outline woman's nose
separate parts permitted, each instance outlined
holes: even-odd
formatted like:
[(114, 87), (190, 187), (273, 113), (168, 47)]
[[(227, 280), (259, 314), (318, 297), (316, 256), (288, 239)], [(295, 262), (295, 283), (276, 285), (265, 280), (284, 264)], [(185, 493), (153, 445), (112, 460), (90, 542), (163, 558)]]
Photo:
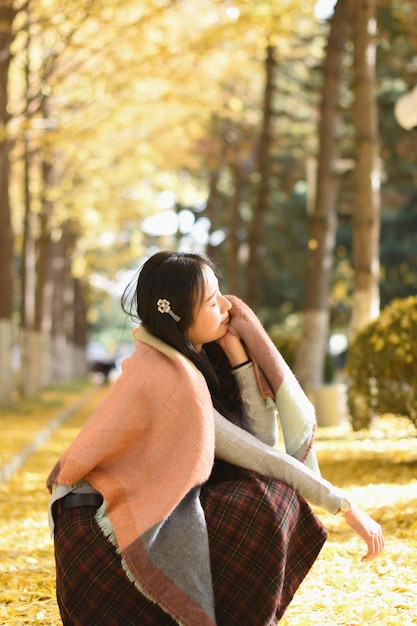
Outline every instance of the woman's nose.
[(221, 295), (222, 301), (222, 309), (226, 311), (228, 311), (232, 308), (232, 304), (225, 296)]

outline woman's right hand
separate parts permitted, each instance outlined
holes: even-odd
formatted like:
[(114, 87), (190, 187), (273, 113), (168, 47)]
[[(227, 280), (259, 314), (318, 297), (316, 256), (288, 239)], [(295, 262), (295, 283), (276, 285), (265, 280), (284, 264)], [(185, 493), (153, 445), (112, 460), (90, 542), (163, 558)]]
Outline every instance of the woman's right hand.
[(229, 362), (232, 367), (236, 366), (244, 362), (249, 358), (244, 347), (241, 341), (238, 336), (228, 330), (226, 334), (221, 338), (217, 342), (223, 350), (228, 358)]
[(369, 561), (374, 559), (382, 553), (384, 546), (384, 537), (380, 524), (374, 520), (361, 510), (355, 505), (352, 505), (351, 509), (347, 512), (342, 514), (350, 528), (364, 540), (367, 546), (368, 550), (365, 556), (360, 561)]

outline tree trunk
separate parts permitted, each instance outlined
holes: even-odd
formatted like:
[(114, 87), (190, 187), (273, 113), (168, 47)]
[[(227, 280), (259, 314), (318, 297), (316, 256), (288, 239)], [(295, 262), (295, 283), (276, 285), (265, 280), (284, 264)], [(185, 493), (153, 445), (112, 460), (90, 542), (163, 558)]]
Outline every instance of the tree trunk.
[(255, 309), (258, 301), (260, 280), (262, 233), (269, 192), (269, 162), (270, 148), (272, 141), (273, 102), (274, 88), (274, 70), (277, 64), (274, 57), (275, 48), (269, 44), (265, 61), (265, 71), (266, 77), (263, 112), (263, 124), (259, 148), (259, 172), (260, 180), (257, 204), (254, 211), (251, 228), (249, 235), (249, 254), (247, 272), (247, 303)]
[[(30, 141), (27, 133), (24, 133), (22, 144), (23, 154), (22, 158), (23, 164), (22, 193), (24, 202), (23, 232), (20, 259), (20, 328), (25, 329), (32, 329), (34, 320), (35, 276), (36, 253), (33, 232), (33, 223), (34, 217), (32, 213), (30, 186), (31, 182), (31, 164), (32, 158)], [(30, 119), (30, 72), (31, 50), (31, 32), (30, 27), (31, 17), (29, 3), (26, 7), (26, 41), (24, 53), (25, 104), (23, 114), (26, 119)]]
[[(20, 369), (19, 386), (21, 395), (31, 397), (41, 389), (40, 378), (42, 374), (42, 365), (45, 353), (41, 333), (34, 328), (36, 275), (36, 247), (34, 233), (34, 216), (32, 210), (31, 179), (33, 154), (31, 150), (31, 143), (28, 137), (23, 137), (23, 180), (22, 178), (24, 205), (23, 232), (20, 259), (20, 317), (19, 334), (20, 356)], [(25, 75), (26, 99), (24, 115), (26, 119), (30, 119), (30, 59), (31, 45), (29, 4), (26, 6), (27, 18), (26, 30), (27, 36), (25, 54)]]
[(240, 221), (239, 216), (239, 206), (241, 201), (242, 179), (239, 166), (236, 162), (231, 167), (234, 185), (233, 195), (231, 199), (229, 231), (228, 269), (229, 292), (238, 295), (240, 291), (238, 263), (239, 251), (239, 240), (238, 233)]
[(348, 32), (348, 0), (338, 0), (332, 20), (323, 68), (324, 81), (319, 130), (319, 154), (315, 185), (316, 191), (312, 204), (313, 212), (309, 220), (309, 231), (308, 256), (306, 274), (306, 290), (301, 338), (296, 357), (295, 372), (304, 389), (309, 390), (322, 386), (329, 324), (329, 300), (336, 234), (337, 222), (336, 207), (340, 176), (338, 170), (340, 125), (341, 127), (339, 98), (343, 75), (343, 63)]
[(23, 158), (24, 166), (23, 185), (24, 207), (23, 230), (20, 266), (20, 324), (21, 328), (32, 328), (34, 321), (35, 297), (35, 283), (36, 249), (33, 233), (33, 215), (31, 209), (31, 197), (29, 189), (30, 185), (30, 156), (28, 143), (25, 139), (24, 146), (24, 153)]
[(52, 244), (53, 252), (53, 277), (52, 282), (54, 287), (52, 309), (52, 358), (53, 382), (66, 382), (75, 376), (73, 368), (73, 349), (75, 316), (74, 315), (74, 281), (71, 275), (71, 264), (72, 250), (76, 239), (74, 224), (68, 221), (62, 225), (60, 240)]
[(86, 304), (81, 283), (78, 279), (74, 279), (73, 283), (74, 297), (74, 316), (73, 320), (74, 324), (72, 341), (74, 346), (73, 376), (80, 379), (88, 374), (88, 368), (86, 352), (87, 338), (87, 315)]
[(52, 166), (45, 162), (42, 166), (42, 170), (44, 189), (41, 213), (39, 219), (39, 234), (36, 244), (36, 259), (33, 320), (33, 324), (21, 326), (21, 393), (28, 397), (32, 396), (50, 385), (52, 381), (50, 375), (51, 371), (49, 350), (52, 327), (53, 290), (52, 279), (52, 245), (50, 235), (50, 214), (52, 210), (52, 205), (46, 198), (51, 179)]
[(8, 99), (8, 79), (11, 56), (10, 49), (14, 36), (12, 26), (15, 14), (11, 1), (2, 0), (0, 4), (0, 373), (0, 405), (6, 405), (11, 401), (13, 390), (13, 380), (12, 357), (13, 344), (12, 340), (13, 332), (12, 320), (13, 304), (13, 236), (9, 192), (9, 184), (10, 170), (9, 155), (10, 145), (7, 135), (7, 127), (9, 116), (7, 111)]
[(375, 91), (376, 21), (376, 0), (362, 0), (355, 3), (354, 64), (354, 90), (355, 94), (354, 113), (356, 140), (355, 193), (353, 216), (353, 253), (354, 285), (353, 308), (350, 333), (352, 339), (362, 327), (379, 315), (379, 245), (380, 223), (380, 179), (377, 108)]
[[(210, 221), (210, 229), (212, 233), (217, 229), (217, 219), (219, 196), (217, 187), (220, 175), (221, 163), (213, 163), (212, 166), (214, 168), (210, 170), (210, 175), (209, 192), (205, 212), (205, 214)], [(217, 259), (217, 247), (212, 245), (209, 241), (206, 247), (206, 252), (215, 262)]]

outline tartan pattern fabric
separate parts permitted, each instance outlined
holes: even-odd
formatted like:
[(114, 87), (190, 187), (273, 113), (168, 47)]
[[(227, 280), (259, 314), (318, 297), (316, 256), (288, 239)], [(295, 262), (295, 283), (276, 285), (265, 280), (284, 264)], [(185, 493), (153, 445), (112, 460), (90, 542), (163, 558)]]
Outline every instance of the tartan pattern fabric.
[(121, 565), (120, 557), (100, 529), (95, 520), (96, 507), (79, 507), (64, 511), (61, 510), (61, 502), (55, 504), (56, 515), (55, 534), (56, 592), (63, 626), (175, 626), (176, 622), (159, 607), (140, 594), (135, 586), (127, 577)]
[[(216, 610), (217, 626), (249, 625), (254, 626), (272, 626), (278, 622), (299, 586), (317, 557), (328, 533), (306, 503), (286, 484), (217, 460), (211, 476), (202, 489), (201, 498), (207, 521)], [(56, 503), (55, 552), (57, 575), (57, 598), (64, 626), (172, 626), (177, 623), (159, 607), (141, 595), (122, 569), (119, 556), (96, 524), (94, 507), (80, 507), (62, 512), (60, 502)]]
[(284, 483), (216, 460), (214, 470), (208, 483), (203, 487), (201, 497), (206, 516), (209, 535), (211, 563), (216, 606), (217, 626), (227, 626), (249, 624), (253, 626), (271, 626), (277, 623), (284, 613), (294, 594), (316, 559), (327, 537), (327, 532), (305, 501), (295, 493), (293, 489)]

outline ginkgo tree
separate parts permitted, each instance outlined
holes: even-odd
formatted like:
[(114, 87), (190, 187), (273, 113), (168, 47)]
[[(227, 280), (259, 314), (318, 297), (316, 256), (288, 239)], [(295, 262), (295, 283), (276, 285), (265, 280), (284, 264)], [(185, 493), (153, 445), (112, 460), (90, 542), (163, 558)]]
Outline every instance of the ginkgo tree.
[(12, 337), (13, 293), (12, 289), (13, 279), (13, 233), (11, 219), (11, 211), (9, 185), (10, 177), (10, 163), (9, 159), (10, 145), (7, 129), (9, 120), (8, 101), (8, 83), (11, 58), (11, 46), (14, 38), (13, 23), (16, 14), (12, 1), (0, 3), (0, 145), (0, 261), (1, 265), (0, 278), (0, 366), (2, 373), (0, 381), (0, 403), (4, 404), (10, 402), (13, 388), (12, 375)]
[[(27, 3), (16, 25), (15, 65), (11, 83), (15, 86), (9, 107), (15, 112), (12, 128), (15, 150), (15, 185), (17, 189), (24, 157), (26, 162), (25, 190), (15, 191), (15, 197), (26, 197), (28, 201), (16, 206), (14, 218), (17, 240), (26, 242), (21, 257), (24, 291), (20, 294), (26, 327), (22, 332), (23, 380), (31, 393), (49, 379), (42, 370), (54, 372), (59, 350), (70, 349), (72, 329), (59, 325), (50, 311), (60, 308), (52, 305), (65, 300), (72, 304), (50, 270), (55, 254), (61, 255), (53, 263), (67, 267), (68, 274), (85, 274), (88, 269), (77, 250), (91, 250), (100, 232), (139, 229), (141, 219), (155, 209), (155, 197), (163, 187), (164, 173), (168, 170), (198, 169), (191, 147), (202, 138), (219, 100), (222, 84), (232, 69), (242, 73), (250, 67), (254, 74), (262, 75), (256, 51), (278, 15), (288, 34), (293, 23), (292, 13), (301, 3), (259, 3), (249, 11), (247, 3), (203, 3), (196, 19), (194, 4), (189, 2), (141, 3), (112, 1), (98, 4), (59, 2), (59, 9), (52, 3)], [(120, 247), (125, 253), (132, 243), (140, 246), (140, 237), (121, 238)], [(34, 245), (36, 252), (36, 266), (28, 266), (26, 253)], [(70, 232), (71, 245), (60, 246)], [(68, 256), (76, 260), (74, 267), (67, 263)], [(44, 354), (51, 361), (42, 366)], [(249, 43), (246, 53), (241, 48)]]

